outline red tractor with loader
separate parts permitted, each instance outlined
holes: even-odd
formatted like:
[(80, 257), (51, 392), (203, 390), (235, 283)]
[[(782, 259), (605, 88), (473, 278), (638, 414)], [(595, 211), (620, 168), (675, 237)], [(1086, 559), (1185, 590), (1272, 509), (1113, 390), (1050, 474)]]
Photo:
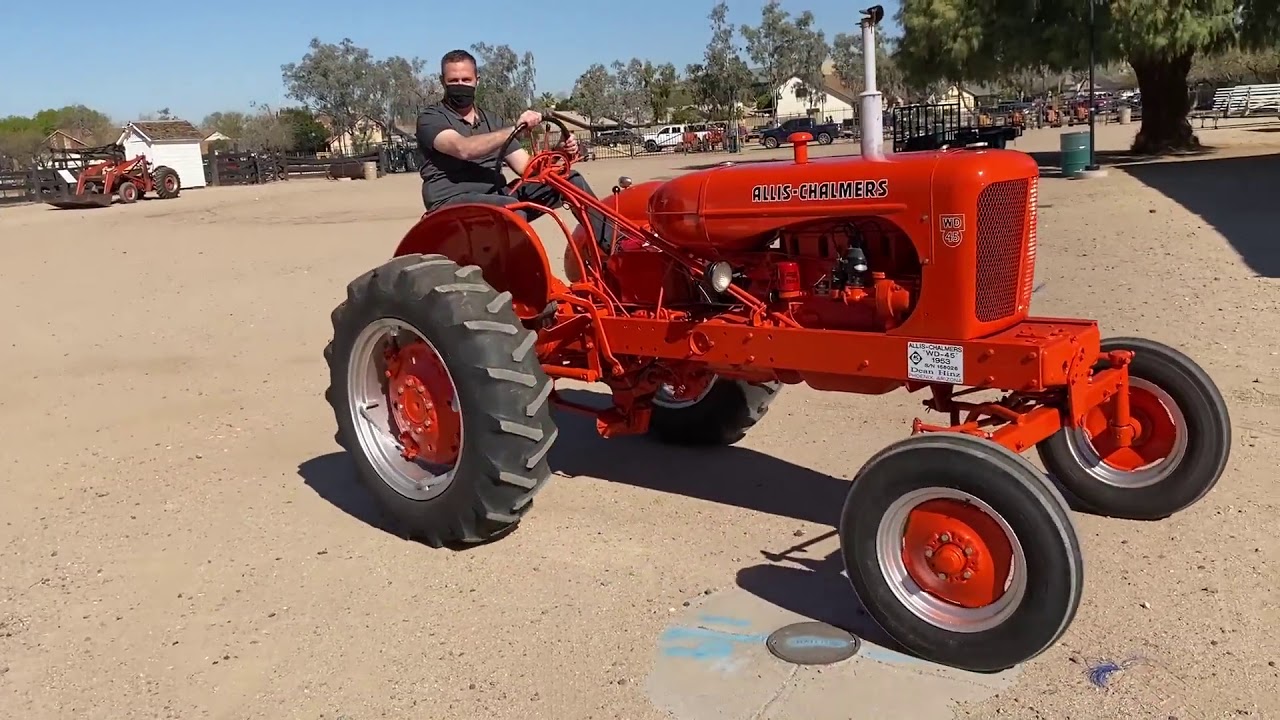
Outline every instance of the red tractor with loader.
[[(996, 672), (1033, 658), (1058, 641), (1076, 614), (1083, 587), (1083, 553), (1061, 485), (1087, 510), (1114, 518), (1159, 519), (1188, 507), (1212, 489), (1228, 463), (1232, 426), (1221, 394), (1205, 371), (1177, 350), (1144, 338), (1103, 338), (1095, 320), (1033, 316), (1030, 311), (1038, 236), (1038, 167), (1028, 155), (1012, 150), (961, 147), (884, 156), (873, 54), (867, 56), (862, 157), (809, 158), (807, 133), (793, 136), (793, 161), (718, 166), (667, 180), (633, 184), (623, 179), (604, 200), (580, 191), (566, 178), (574, 159), (556, 149), (537, 153), (517, 182), (542, 182), (559, 189), (580, 224), (569, 236), (568, 283), (554, 276), (545, 246), (515, 205), (453, 204), (425, 214), (402, 240), (390, 261), (354, 280), (331, 317), (335, 335), (326, 349), (339, 442), (353, 455), (358, 474), (402, 534), (435, 546), (495, 540), (520, 523), (551, 474), (546, 455), (558, 435), (551, 407), (591, 414), (603, 437), (651, 433), (663, 441), (714, 446), (740, 441), (787, 384), (866, 395), (913, 391), (941, 421), (914, 421), (911, 435), (870, 457), (851, 481), (838, 530), (847, 575), (867, 612), (906, 650), (927, 660), (973, 671)], [(555, 390), (559, 378), (607, 385), (613, 405), (604, 410), (576, 405)], [(587, 211), (603, 214), (618, 231), (608, 244), (594, 237)], [(862, 18), (864, 46), (873, 48), (879, 5)], [(1036, 450), (1048, 474), (1023, 457)]]
[[(61, 209), (90, 209), (110, 206), (116, 197), (125, 204), (135, 203), (151, 192), (161, 199), (177, 198), (182, 185), (178, 173), (165, 165), (152, 167), (146, 156), (140, 155), (127, 160), (122, 146), (109, 146), (106, 156), (85, 166), (73, 184), (67, 181), (48, 191), (42, 191), (41, 198), (45, 203)], [(64, 179), (70, 178), (68, 170)]]

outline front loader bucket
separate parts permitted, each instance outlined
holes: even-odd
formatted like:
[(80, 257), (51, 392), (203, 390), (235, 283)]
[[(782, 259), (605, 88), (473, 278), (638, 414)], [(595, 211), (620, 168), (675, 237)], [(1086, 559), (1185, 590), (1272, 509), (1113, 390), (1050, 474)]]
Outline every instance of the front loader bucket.
[(45, 203), (60, 209), (90, 209), (111, 206), (113, 196), (101, 193), (93, 192), (78, 195), (71, 192), (45, 195), (42, 199)]

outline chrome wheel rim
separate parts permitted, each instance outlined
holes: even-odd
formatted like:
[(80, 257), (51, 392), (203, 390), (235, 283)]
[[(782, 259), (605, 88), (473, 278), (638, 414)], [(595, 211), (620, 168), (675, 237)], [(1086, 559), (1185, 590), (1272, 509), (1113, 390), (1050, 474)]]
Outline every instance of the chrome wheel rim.
[[(384, 318), (371, 323), (362, 330), (353, 344), (348, 365), (347, 387), (350, 416), (361, 450), (384, 483), (406, 498), (423, 501), (437, 497), (449, 487), (456, 473), (457, 465), (443, 466), (422, 460), (406, 460), (402, 455), (403, 448), (389, 398), (384, 350), (392, 340), (422, 342), (439, 357), (437, 349), (428, 339), (407, 323), (394, 318)], [(449, 376), (454, 399), (450, 406), (457, 413), (457, 387)]]

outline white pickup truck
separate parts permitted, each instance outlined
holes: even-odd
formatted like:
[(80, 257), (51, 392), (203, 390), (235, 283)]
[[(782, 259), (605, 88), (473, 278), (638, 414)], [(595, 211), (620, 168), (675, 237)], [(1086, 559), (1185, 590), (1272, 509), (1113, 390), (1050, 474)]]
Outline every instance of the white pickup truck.
[(687, 125), (683, 124), (674, 124), (663, 126), (654, 132), (642, 134), (642, 145), (647, 152), (654, 153), (679, 146), (686, 132), (694, 132), (700, 140), (706, 137), (708, 130), (708, 125), (699, 123)]

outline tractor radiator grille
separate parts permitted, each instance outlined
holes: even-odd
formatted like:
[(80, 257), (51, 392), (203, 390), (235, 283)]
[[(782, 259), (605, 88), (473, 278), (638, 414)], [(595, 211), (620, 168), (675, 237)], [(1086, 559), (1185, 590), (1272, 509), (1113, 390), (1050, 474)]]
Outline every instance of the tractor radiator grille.
[(1019, 282), (1022, 275), (1024, 236), (1026, 232), (1030, 181), (1025, 179), (994, 182), (981, 192), (978, 199), (977, 226), (977, 267), (975, 308), (978, 322), (986, 322), (999, 320), (1017, 313), (1022, 288)]

